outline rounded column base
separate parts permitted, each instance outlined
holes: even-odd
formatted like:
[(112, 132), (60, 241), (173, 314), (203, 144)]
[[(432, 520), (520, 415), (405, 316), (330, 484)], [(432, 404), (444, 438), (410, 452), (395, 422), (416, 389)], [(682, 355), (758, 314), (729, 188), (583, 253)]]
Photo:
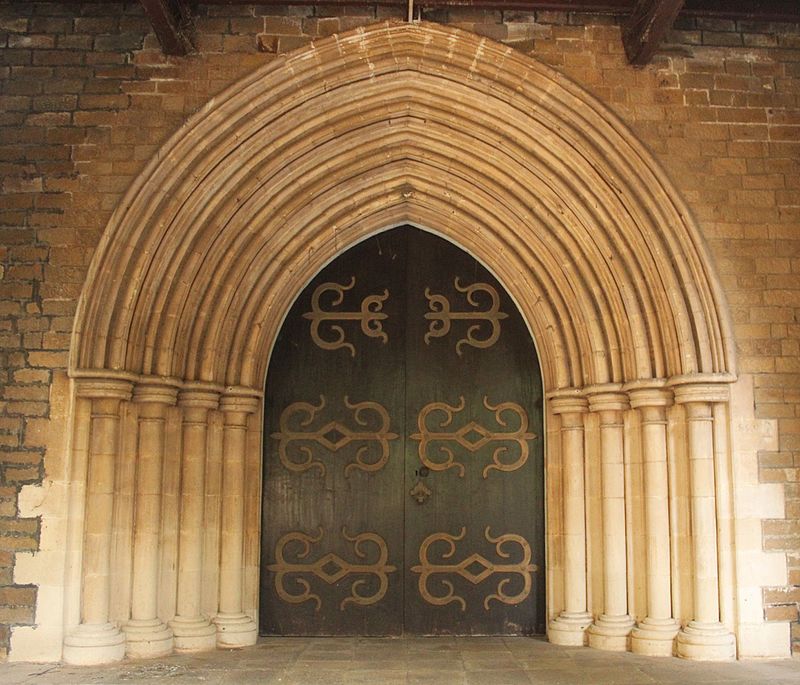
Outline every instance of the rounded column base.
[(174, 648), (176, 652), (192, 652), (212, 650), (216, 648), (216, 627), (203, 617), (189, 618), (177, 617), (169, 622), (173, 632)]
[(565, 646), (584, 646), (586, 643), (586, 629), (592, 624), (592, 616), (587, 612), (562, 612), (559, 616), (549, 623), (547, 632), (549, 641), (554, 644)]
[(692, 621), (677, 634), (677, 656), (689, 660), (716, 661), (734, 660), (736, 656), (735, 636), (731, 633), (720, 623), (703, 623)]
[(126, 649), (126, 655), (130, 658), (152, 658), (165, 656), (173, 652), (173, 631), (158, 619), (142, 620), (135, 619), (128, 622), (122, 629), (127, 638)]
[(628, 651), (631, 631), (635, 624), (632, 618), (628, 615), (616, 616), (601, 615), (587, 630), (589, 647), (607, 651)]
[(638, 654), (650, 656), (673, 656), (675, 652), (675, 638), (680, 627), (674, 619), (660, 619), (646, 618), (631, 631), (631, 651)]
[(126, 637), (116, 626), (110, 623), (104, 624), (81, 624), (69, 635), (64, 639), (62, 658), (66, 663), (76, 665), (97, 665), (116, 662), (122, 660), (125, 656), (125, 649)]
[(219, 648), (236, 648), (254, 645), (257, 641), (258, 633), (257, 627), (254, 621), (248, 616), (242, 613), (237, 614), (220, 614), (213, 620), (216, 625), (217, 633), (216, 641)]

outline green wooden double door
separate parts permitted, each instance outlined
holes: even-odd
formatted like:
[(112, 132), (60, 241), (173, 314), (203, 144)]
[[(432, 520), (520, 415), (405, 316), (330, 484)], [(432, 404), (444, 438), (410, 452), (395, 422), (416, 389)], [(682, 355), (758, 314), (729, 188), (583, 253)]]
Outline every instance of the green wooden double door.
[(407, 226), (382, 233), (356, 246), (325, 268), (300, 296), (287, 317), (274, 350), (267, 379), (260, 613), (262, 635), (532, 634), (544, 632), (544, 526), (541, 380), (533, 342), (513, 302), (497, 281), (473, 257), (440, 238)]

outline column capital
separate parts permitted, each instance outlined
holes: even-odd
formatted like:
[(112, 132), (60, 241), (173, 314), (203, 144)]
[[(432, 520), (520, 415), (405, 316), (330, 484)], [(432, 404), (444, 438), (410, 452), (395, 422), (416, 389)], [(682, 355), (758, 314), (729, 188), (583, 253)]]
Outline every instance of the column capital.
[(581, 414), (588, 411), (588, 403), (581, 389), (575, 388), (564, 388), (552, 392), (547, 395), (548, 403), (550, 409), (553, 413), (558, 415), (578, 413)]
[(222, 388), (216, 384), (200, 382), (191, 382), (183, 385), (178, 395), (178, 403), (181, 407), (214, 410), (219, 407), (219, 399), (221, 394)]
[(144, 377), (134, 386), (133, 393), (133, 401), (137, 403), (151, 403), (162, 404), (172, 406), (176, 404), (178, 395), (178, 382), (171, 379), (148, 378)]
[(129, 380), (121, 378), (96, 376), (83, 376), (75, 379), (76, 385), (77, 395), (83, 398), (97, 400), (110, 400), (127, 401), (131, 399), (133, 387), (133, 383)]
[(226, 418), (228, 414), (252, 414), (257, 412), (260, 406), (259, 397), (235, 396), (224, 395), (220, 402), (220, 410), (225, 413)]
[(730, 398), (730, 385), (735, 379), (731, 374), (697, 374), (693, 375), (678, 376), (669, 379), (667, 385), (673, 389), (676, 404), (701, 403), (727, 403)]
[(594, 412), (623, 411), (629, 408), (628, 393), (622, 392), (622, 384), (609, 383), (586, 387), (585, 391), (589, 401), (589, 411)]
[(672, 390), (666, 387), (666, 379), (649, 379), (645, 380), (639, 380), (627, 383), (622, 387), (628, 394), (629, 400), (632, 408), (637, 409), (667, 407), (673, 404), (674, 399)]

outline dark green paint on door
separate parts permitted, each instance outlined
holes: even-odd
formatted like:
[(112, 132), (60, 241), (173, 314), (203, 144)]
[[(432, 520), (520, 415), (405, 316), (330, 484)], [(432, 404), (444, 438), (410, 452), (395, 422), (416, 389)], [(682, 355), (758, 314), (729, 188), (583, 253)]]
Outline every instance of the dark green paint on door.
[(320, 273), (298, 299), (287, 318), (273, 352), (267, 383), (260, 622), (265, 635), (530, 634), (544, 632), (544, 513), (541, 379), (534, 346), (520, 314), (504, 289), (474, 258), (442, 239), (408, 226), (382, 233), (352, 248)]

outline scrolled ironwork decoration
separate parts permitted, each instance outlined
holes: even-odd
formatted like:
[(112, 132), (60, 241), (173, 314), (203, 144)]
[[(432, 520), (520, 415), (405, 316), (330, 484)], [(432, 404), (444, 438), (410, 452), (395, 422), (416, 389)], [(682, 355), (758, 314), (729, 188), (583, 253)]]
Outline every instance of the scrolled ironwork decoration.
[[(289, 405), (281, 413), (278, 432), (272, 433), (271, 437), (279, 441), (278, 452), (281, 463), (290, 471), (303, 472), (316, 467), (324, 477), (327, 467), (321, 460), (315, 459), (311, 445), (315, 444), (330, 452), (337, 452), (356, 442), (366, 443), (357, 448), (354, 460), (345, 467), (345, 476), (349, 476), (352, 470), (374, 472), (383, 468), (389, 457), (389, 442), (400, 437), (395, 433), (390, 432), (390, 417), (385, 407), (374, 401), (351, 403), (348, 396), (344, 396), (344, 406), (351, 411), (353, 420), (359, 428), (354, 429), (338, 421), (329, 421), (315, 429), (311, 428), (317, 416), (326, 406), (325, 396), (321, 394), (319, 404), (315, 405), (308, 402), (296, 402)], [(367, 461), (370, 451), (374, 453), (377, 447), (377, 458)]]
[(441, 554), (441, 560), (449, 560), (455, 555), (457, 542), (466, 536), (466, 528), (462, 527), (456, 536), (444, 532), (434, 533), (425, 538), (420, 547), (419, 556), (420, 563), (412, 567), (411, 571), (419, 574), (418, 587), (421, 596), (429, 604), (441, 606), (456, 602), (461, 606), (461, 610), (465, 612), (467, 604), (464, 598), (456, 594), (453, 583), (445, 578), (438, 579), (447, 592), (442, 595), (434, 595), (429, 591), (428, 582), (431, 576), (445, 574), (456, 574), (474, 585), (480, 584), (495, 574), (513, 574), (522, 578), (522, 587), (520, 591), (510, 595), (505, 591), (513, 578), (503, 578), (499, 580), (495, 592), (489, 594), (484, 598), (483, 607), (488, 611), (490, 602), (494, 600), (510, 605), (519, 604), (529, 596), (532, 585), (532, 573), (538, 571), (538, 566), (531, 563), (532, 553), (529, 543), (520, 535), (509, 533), (493, 537), (488, 525), (483, 532), (487, 541), (495, 545), (495, 552), (503, 559), (511, 559), (511, 554), (507, 549), (509, 545), (517, 546), (521, 552), (521, 559), (514, 563), (499, 563), (488, 560), (480, 554), (474, 553), (457, 563), (434, 563), (429, 558), (429, 551), (432, 545), (440, 542), (446, 544), (446, 549)]
[[(388, 564), (388, 548), (385, 540), (378, 533), (366, 532), (350, 536), (344, 526), (341, 531), (344, 538), (353, 544), (353, 552), (359, 560), (367, 559), (366, 545), (373, 544), (377, 550), (377, 560), (372, 563), (351, 563), (332, 553), (328, 553), (313, 562), (301, 562), (309, 557), (313, 545), (323, 540), (324, 528), (318, 527), (316, 536), (299, 531), (293, 531), (284, 535), (278, 540), (275, 551), (276, 563), (268, 565), (267, 569), (275, 574), (275, 587), (277, 595), (285, 602), (299, 604), (309, 601), (315, 602), (315, 611), (319, 611), (322, 605), (321, 597), (312, 591), (311, 583), (300, 575), (311, 575), (330, 585), (334, 584), (351, 575), (372, 575), (378, 580), (378, 588), (371, 594), (360, 592), (369, 581), (362, 578), (355, 579), (350, 587), (350, 595), (342, 599), (339, 605), (340, 611), (352, 604), (362, 606), (372, 605), (384, 597), (388, 588), (388, 574), (397, 570), (395, 566)], [(300, 543), (300, 549), (294, 555), (296, 561), (286, 561), (286, 548), (293, 543)], [(287, 575), (302, 590), (298, 593), (291, 593), (284, 585)]]
[[(430, 322), (428, 331), (424, 337), (425, 344), (429, 344), (432, 338), (444, 337), (449, 333), (452, 321), (457, 320), (479, 321), (469, 327), (466, 336), (456, 342), (456, 353), (462, 357), (462, 347), (466, 345), (483, 349), (493, 346), (499, 338), (501, 331), (500, 321), (509, 316), (500, 310), (500, 297), (498, 291), (488, 283), (475, 283), (471, 285), (462, 286), (457, 276), (453, 283), (459, 293), (465, 293), (468, 304), (477, 309), (473, 311), (452, 311), (450, 302), (446, 296), (438, 294), (432, 294), (429, 288), (425, 288), (425, 296), (428, 301), (429, 312), (424, 315)], [(481, 311), (481, 305), (475, 293), (485, 293), (489, 298), (489, 307)], [(478, 338), (483, 324), (487, 322), (491, 325), (487, 337)]]
[[(314, 290), (311, 300), (311, 311), (303, 314), (302, 317), (311, 321), (311, 338), (316, 345), (324, 350), (348, 349), (353, 358), (356, 354), (355, 346), (347, 341), (344, 329), (332, 321), (359, 321), (362, 332), (368, 337), (380, 339), (384, 344), (388, 342), (388, 336), (383, 330), (383, 321), (389, 316), (382, 311), (384, 302), (389, 298), (389, 291), (385, 289), (382, 295), (370, 295), (364, 298), (358, 311), (327, 311), (322, 308), (320, 301), (324, 293), (329, 292), (335, 293), (329, 304), (330, 307), (336, 307), (342, 304), (345, 292), (350, 290), (356, 285), (356, 279), (353, 275), (347, 285), (330, 282), (323, 283)], [(320, 336), (320, 326), (324, 323), (329, 324), (329, 332), (335, 336), (327, 341)]]
[[(454, 450), (446, 443), (453, 443), (473, 453), (493, 442), (515, 443), (520, 453), (512, 462), (503, 461), (501, 457), (509, 452), (509, 445), (500, 445), (493, 450), (492, 463), (484, 467), (482, 475), (485, 480), (492, 470), (507, 472), (519, 469), (526, 463), (529, 456), (529, 441), (537, 438), (535, 433), (528, 432), (529, 422), (528, 415), (520, 405), (509, 401), (492, 405), (485, 395), (483, 399), (483, 407), (493, 412), (496, 423), (502, 428), (509, 427), (509, 421), (504, 417), (509, 414), (517, 419), (518, 426), (511, 430), (491, 431), (473, 419), (454, 432), (440, 430), (451, 425), (455, 415), (463, 411), (465, 407), (465, 399), (461, 396), (457, 405), (450, 405), (444, 402), (432, 402), (423, 407), (418, 416), (418, 432), (411, 435), (411, 439), (420, 441), (418, 452), (421, 463), (434, 471), (444, 471), (454, 467), (461, 478), (465, 473), (464, 464), (456, 460)], [(436, 412), (440, 412), (442, 416), (438, 426), (429, 426), (429, 417)], [(447, 458), (443, 461), (435, 461), (430, 451), (438, 452)]]

